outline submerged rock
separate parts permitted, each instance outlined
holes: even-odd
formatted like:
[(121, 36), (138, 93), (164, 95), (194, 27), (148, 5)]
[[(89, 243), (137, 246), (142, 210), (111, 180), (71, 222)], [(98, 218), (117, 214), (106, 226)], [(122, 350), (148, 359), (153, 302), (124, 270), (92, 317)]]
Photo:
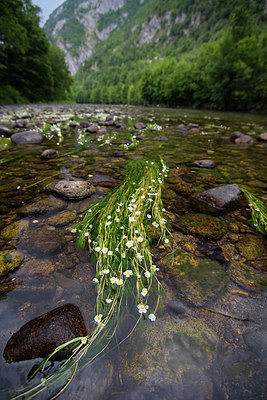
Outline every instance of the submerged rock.
[(59, 252), (62, 247), (65, 243), (64, 238), (61, 233), (57, 230), (51, 230), (51, 227), (47, 226), (43, 226), (28, 232), (21, 238), (20, 243), (23, 247), (31, 253), (33, 252), (36, 253), (49, 254)]
[(197, 160), (192, 163), (192, 166), (200, 168), (203, 168), (212, 169), (216, 167), (216, 163), (214, 161), (210, 160)]
[[(125, 379), (134, 380), (135, 386), (142, 387), (141, 393), (148, 392), (148, 396), (136, 396), (127, 398), (135, 399), (139, 398), (143, 399), (154, 398), (196, 399), (202, 400), (212, 399), (212, 384), (209, 382), (205, 372), (210, 368), (216, 355), (218, 340), (215, 334), (204, 322), (198, 321), (188, 317), (182, 320), (174, 319), (169, 316), (164, 316), (153, 323), (147, 321), (142, 329), (136, 329), (127, 342), (122, 345), (120, 353), (121, 357), (120, 362)], [(176, 388), (172, 397), (165, 397), (166, 389), (171, 390), (172, 385)], [(163, 392), (161, 396), (154, 397), (159, 390)], [(188, 381), (190, 381), (190, 396), (189, 394)], [(153, 390), (153, 394), (151, 398), (151, 390)], [(196, 393), (200, 394), (198, 397)]]
[(107, 175), (103, 175), (99, 174), (100, 175), (95, 175), (91, 177), (88, 178), (88, 182), (92, 183), (93, 185), (97, 185), (107, 187), (113, 187), (116, 181), (111, 177)]
[(259, 141), (267, 141), (267, 132), (265, 133), (260, 134), (258, 138), (256, 139)]
[(242, 238), (236, 245), (241, 255), (247, 259), (248, 260), (255, 260), (264, 255), (264, 243), (263, 239), (259, 236), (251, 234), (247, 234), (242, 237)]
[(25, 216), (29, 216), (36, 215), (36, 216), (48, 213), (49, 212), (57, 212), (63, 210), (67, 206), (66, 202), (60, 199), (58, 199), (52, 196), (48, 197), (40, 200), (25, 206), (21, 208), (18, 212), (19, 215)]
[(12, 142), (16, 144), (39, 144), (43, 142), (44, 137), (41, 133), (34, 131), (24, 131), (26, 132), (22, 132), (14, 133), (11, 137)]
[(53, 159), (57, 157), (60, 153), (60, 152), (54, 149), (46, 149), (46, 151), (45, 149), (41, 155), (41, 158), (44, 159)]
[(25, 220), (21, 220), (12, 223), (5, 227), (1, 232), (1, 238), (5, 241), (11, 241), (19, 238), (23, 232), (27, 230), (29, 226), (29, 221)]
[[(68, 304), (57, 308), (30, 321), (24, 325), (15, 333), (12, 336), (7, 343), (3, 355), (7, 362), (16, 362), (26, 360), (34, 359), (39, 357), (44, 358), (53, 351), (54, 351), (56, 347), (77, 337), (82, 337), (87, 335), (87, 330), (81, 313), (78, 307), (72, 304)], [(70, 347), (66, 347), (53, 356), (53, 360), (63, 360), (68, 357), (70, 351)]]
[(227, 289), (229, 282), (227, 275), (219, 263), (212, 259), (205, 257), (198, 257), (191, 254), (184, 250), (180, 249), (162, 259), (160, 263), (162, 268), (166, 271), (166, 276), (171, 280), (172, 284), (177, 288), (179, 295), (188, 300), (193, 304), (199, 306), (204, 304), (208, 301), (216, 299), (222, 295)]
[(3, 277), (7, 275), (11, 272), (12, 272), (20, 266), (23, 260), (23, 256), (18, 252), (14, 250), (9, 251), (8, 250), (4, 251), (0, 251), (0, 277)]
[(161, 141), (159, 142), (164, 141), (168, 141), (168, 138), (165, 136), (161, 136), (163, 135), (155, 137), (154, 138), (153, 140), (156, 141)]
[(240, 190), (238, 185), (234, 184), (225, 184), (227, 185), (222, 185), (208, 190), (197, 194), (192, 197), (195, 203), (201, 211), (216, 212), (222, 212), (234, 206), (239, 199), (241, 194)]
[(49, 225), (56, 226), (63, 226), (67, 225), (75, 220), (77, 216), (76, 213), (66, 210), (48, 218), (47, 222)]
[(187, 231), (198, 236), (204, 237), (208, 239), (214, 240), (218, 240), (225, 234), (226, 230), (226, 224), (218, 218), (208, 215), (203, 214), (199, 214), (189, 213), (191, 214), (186, 214), (178, 218), (178, 224)]
[(247, 135), (242, 135), (238, 137), (233, 141), (237, 144), (252, 144), (254, 141), (251, 136)]
[(95, 192), (95, 190), (91, 184), (92, 183), (84, 181), (78, 180), (73, 181), (67, 180), (62, 180), (55, 184), (53, 183), (46, 186), (45, 189), (51, 192), (71, 200), (82, 199), (88, 197), (93, 193)]

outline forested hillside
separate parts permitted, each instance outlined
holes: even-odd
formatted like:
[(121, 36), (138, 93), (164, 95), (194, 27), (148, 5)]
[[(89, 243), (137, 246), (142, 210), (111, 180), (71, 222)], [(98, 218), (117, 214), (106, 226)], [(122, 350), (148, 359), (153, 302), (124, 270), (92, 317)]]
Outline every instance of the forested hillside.
[[(79, 102), (104, 103), (158, 104), (173, 106), (239, 110), (256, 110), (266, 107), (267, 89), (267, 53), (266, 12), (264, 0), (228, 0), (223, 2), (218, 0), (207, 1), (201, 0), (162, 1), (156, 0), (139, 1), (125, 0), (122, 7), (100, 16), (97, 25), (98, 33), (117, 23), (117, 27), (109, 34), (108, 38), (96, 41), (92, 55), (82, 64), (75, 77), (73, 92), (75, 100)], [(126, 16), (122, 23), (122, 15)], [(67, 30), (67, 21), (64, 29)]]
[(64, 100), (68, 93), (72, 80), (65, 59), (64, 52), (56, 46), (50, 44), (43, 29), (39, 27), (39, 18), (38, 14), (40, 9), (32, 4), (30, 0), (0, 0), (0, 7), (0, 103), (13, 103), (40, 102), (60, 100)]

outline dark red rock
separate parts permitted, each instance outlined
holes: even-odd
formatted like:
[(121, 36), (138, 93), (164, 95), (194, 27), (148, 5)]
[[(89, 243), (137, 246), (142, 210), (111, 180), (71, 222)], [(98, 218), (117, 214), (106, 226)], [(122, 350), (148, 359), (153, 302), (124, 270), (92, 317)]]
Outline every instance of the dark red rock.
[[(24, 325), (15, 333), (12, 336), (7, 343), (3, 355), (7, 362), (15, 362), (39, 358), (44, 358), (62, 344), (71, 340), (77, 337), (82, 337), (87, 335), (87, 330), (81, 313), (77, 305), (67, 304), (46, 313), (30, 321)], [(54, 355), (53, 360), (63, 360), (67, 358), (70, 350), (71, 349), (67, 347)]]

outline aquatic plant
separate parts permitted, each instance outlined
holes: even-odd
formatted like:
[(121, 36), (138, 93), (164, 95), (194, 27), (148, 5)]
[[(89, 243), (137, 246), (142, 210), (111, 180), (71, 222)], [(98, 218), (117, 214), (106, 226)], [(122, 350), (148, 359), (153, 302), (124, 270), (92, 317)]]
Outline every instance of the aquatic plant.
[(251, 211), (251, 218), (250, 222), (255, 228), (258, 232), (265, 235), (267, 232), (267, 209), (263, 203), (263, 202), (247, 189), (244, 187), (240, 186), (240, 189), (243, 193), (246, 199)]
[(162, 159), (159, 163), (141, 160), (133, 160), (126, 166), (126, 176), (124, 182), (108, 194), (106, 198), (92, 205), (86, 212), (82, 221), (72, 229), (72, 233), (77, 234), (77, 244), (81, 247), (87, 246), (96, 258), (96, 274), (92, 281), (96, 284), (97, 294), (94, 319), (94, 326), (90, 334), (84, 337), (78, 337), (58, 347), (38, 365), (33, 367), (28, 376), (29, 380), (33, 379), (39, 370), (45, 375), (49, 360), (58, 352), (67, 347), (72, 349), (69, 358), (36, 383), (19, 392), (13, 399), (17, 399), (26, 395), (31, 398), (50, 387), (54, 388), (64, 384), (52, 399), (56, 398), (69, 384), (76, 373), (97, 357), (106, 349), (116, 332), (125, 311), (134, 312), (127, 307), (133, 300), (136, 322), (129, 335), (142, 318), (148, 318), (151, 322), (155, 322), (160, 302), (161, 286), (157, 276), (158, 267), (154, 264), (150, 246), (152, 242), (147, 232), (152, 229), (158, 232), (159, 241), (166, 246), (171, 246), (170, 236), (161, 197), (164, 181), (168, 170)]

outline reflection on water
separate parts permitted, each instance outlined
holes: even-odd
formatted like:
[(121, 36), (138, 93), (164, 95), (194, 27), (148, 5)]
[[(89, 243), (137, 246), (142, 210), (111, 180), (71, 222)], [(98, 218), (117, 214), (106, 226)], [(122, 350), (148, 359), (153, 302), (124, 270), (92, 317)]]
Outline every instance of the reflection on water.
[[(191, 199), (193, 194), (230, 182), (246, 186), (264, 202), (266, 198), (265, 143), (257, 140), (260, 134), (267, 131), (267, 118), (259, 115), (205, 112), (182, 110), (81, 106), (53, 106), (26, 107), (27, 114), (25, 119), (27, 126), (40, 131), (46, 136), (42, 145), (9, 145), (7, 139), (0, 141), (0, 211), (1, 215), (0, 262), (0, 354), (13, 334), (29, 321), (56, 308), (71, 303), (80, 308), (88, 331), (92, 328), (95, 302), (94, 263), (87, 251), (78, 249), (71, 229), (80, 219), (80, 214), (123, 180), (125, 163), (131, 158), (143, 157), (156, 160), (162, 155), (170, 168), (163, 200), (172, 229), (177, 251), (171, 257), (163, 249), (153, 246), (154, 260), (160, 268), (159, 277), (165, 290), (162, 311), (155, 322), (144, 320), (131, 336), (118, 347), (115, 340), (106, 353), (82, 370), (64, 393), (61, 398), (101, 400), (133, 399), (264, 399), (264, 360), (266, 355), (265, 314), (266, 282), (264, 272), (266, 257), (264, 238), (247, 222), (251, 214), (243, 198), (236, 208), (215, 216), (201, 213)], [(86, 180), (90, 178), (96, 190), (90, 197), (74, 201), (50, 193), (48, 186), (62, 180)], [(15, 390), (25, 383), (26, 377), (34, 362), (28, 360), (6, 365), (2, 356), (0, 363), (1, 389)], [(2, 111), (1, 122), (17, 132), (16, 119), (24, 107), (12, 107)], [(254, 139), (253, 145), (238, 145), (229, 139), (233, 130), (248, 134)], [(124, 318), (121, 330), (116, 339), (119, 343), (129, 332), (134, 320), (130, 315)], [(193, 168), (191, 162), (202, 159), (212, 159), (216, 164), (215, 169)], [(61, 155), (49, 160), (40, 157), (43, 151), (50, 148), (59, 151)], [(103, 129), (95, 133), (88, 132), (88, 122)], [(139, 131), (134, 128), (135, 122), (144, 122), (147, 127)], [(48, 391), (39, 398), (48, 399)], [(190, 225), (184, 215), (191, 217)]]

